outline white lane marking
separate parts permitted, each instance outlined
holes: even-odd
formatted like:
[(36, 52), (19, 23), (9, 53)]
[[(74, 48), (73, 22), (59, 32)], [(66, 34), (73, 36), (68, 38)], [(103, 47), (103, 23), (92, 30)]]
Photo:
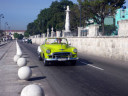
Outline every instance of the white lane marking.
[(98, 69), (103, 71), (104, 69), (93, 65), (85, 63), (86, 62), (79, 61), (82, 63), (94, 68)]

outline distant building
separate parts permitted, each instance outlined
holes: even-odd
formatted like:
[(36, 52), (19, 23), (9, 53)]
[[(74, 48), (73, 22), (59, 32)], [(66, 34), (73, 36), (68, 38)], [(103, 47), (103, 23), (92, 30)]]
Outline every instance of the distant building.
[(14, 38), (13, 34), (16, 33), (24, 35), (24, 32), (27, 30), (6, 30), (4, 31), (6, 36), (7, 37), (11, 37), (13, 40)]
[(115, 24), (117, 27), (118, 28), (119, 27), (118, 22), (119, 21), (124, 20), (128, 20), (128, 8), (124, 9), (123, 7), (122, 9), (118, 9), (115, 16)]

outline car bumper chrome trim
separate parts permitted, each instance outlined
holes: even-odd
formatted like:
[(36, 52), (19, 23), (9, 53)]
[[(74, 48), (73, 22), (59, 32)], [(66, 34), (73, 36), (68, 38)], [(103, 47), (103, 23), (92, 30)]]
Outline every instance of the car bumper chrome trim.
[(76, 57), (78, 58), (56, 58), (44, 59), (47, 61), (67, 61), (74, 60), (78, 60), (80, 58)]

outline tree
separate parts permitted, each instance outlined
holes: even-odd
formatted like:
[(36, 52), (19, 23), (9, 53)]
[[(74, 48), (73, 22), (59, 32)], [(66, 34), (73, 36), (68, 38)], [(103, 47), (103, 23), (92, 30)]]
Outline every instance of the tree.
[[(76, 4), (75, 4), (69, 9), (71, 10), (70, 13), (70, 21), (71, 25), (70, 23), (71, 27), (70, 25), (72, 31), (76, 30), (79, 25), (80, 21), (80, 13), (79, 6)], [(85, 24), (82, 22), (82, 26), (83, 25)], [(82, 21), (83, 21), (85, 21), (83, 19), (82, 17)]]
[(104, 20), (107, 16), (111, 15), (115, 15), (114, 14), (117, 9), (122, 7), (125, 2), (125, 0), (85, 0), (81, 1), (83, 0), (78, 0), (79, 3), (82, 4), (82, 8), (84, 9), (84, 12), (92, 18), (95, 19), (93, 20), (99, 24), (101, 24), (102, 28), (102, 32), (103, 36), (105, 34), (104, 27)]
[(24, 37), (29, 37), (29, 33), (27, 32), (25, 32), (24, 35)]
[[(117, 28), (114, 24), (112, 25), (104, 25), (104, 27), (105, 31), (104, 31), (106, 35), (109, 35), (107, 36), (112, 35), (116, 35), (114, 34), (118, 35), (115, 33)], [(102, 29), (100, 26), (99, 30), (101, 31)]]
[[(38, 15), (36, 20), (34, 20), (34, 22), (28, 24), (27, 27), (27, 31), (25, 31), (31, 35), (33, 35), (45, 33), (47, 32), (47, 28), (51, 29), (53, 27), (55, 32), (57, 30), (62, 30), (64, 29), (65, 19), (65, 14), (66, 6), (69, 5), (71, 10), (71, 12), (76, 13), (75, 15), (71, 14), (71, 25), (74, 25), (72, 26), (71, 26), (71, 30), (77, 27), (78, 26), (78, 22), (74, 22), (76, 21), (74, 20), (79, 21), (74, 18), (78, 18), (79, 13), (78, 15), (77, 11), (75, 11), (75, 7), (73, 7), (77, 5), (73, 4), (73, 2), (68, 0), (60, 0), (59, 2), (57, 1), (52, 2), (51, 6), (48, 8), (46, 8), (40, 11), (40, 13)], [(74, 8), (73, 10), (71, 9)], [(73, 12), (74, 11), (76, 12)], [(76, 16), (78, 17), (75, 17)]]
[(24, 36), (21, 34), (19, 34), (18, 39), (23, 39)]
[(19, 34), (17, 33), (15, 33), (13, 34), (14, 38), (17, 38), (18, 40)]
[(22, 34), (14, 33), (13, 35), (16, 40), (16, 38), (19, 39), (23, 39), (24, 36)]

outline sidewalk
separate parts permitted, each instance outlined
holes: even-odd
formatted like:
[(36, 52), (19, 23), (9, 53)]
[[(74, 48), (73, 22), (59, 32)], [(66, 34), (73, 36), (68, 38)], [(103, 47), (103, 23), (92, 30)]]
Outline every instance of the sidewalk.
[(13, 58), (16, 52), (16, 49), (15, 42), (11, 42), (11, 44), (10, 44), (6, 47), (11, 47), (6, 50), (7, 54), (6, 52), (4, 56), (0, 61), (0, 96), (20, 96), (20, 95), (19, 93), (22, 88), (22, 87), (23, 86), (19, 85), (17, 73), (18, 68), (16, 64), (14, 63)]
[[(35, 60), (34, 60), (35, 62), (32, 61), (31, 58), (27, 58), (27, 63), (28, 61), (27, 66), (29, 66), (31, 68), (32, 72), (32, 78), (31, 76), (30, 80), (26, 81), (24, 80), (20, 80), (18, 77), (18, 70), (19, 68), (17, 64), (15, 62), (14, 64), (13, 58), (16, 53), (16, 42), (14, 41), (7, 44), (7, 45), (2, 47), (1, 49), (0, 47), (0, 53), (2, 52), (5, 54), (1, 56), (3, 56), (0, 60), (0, 96), (20, 96), (20, 94), (23, 88), (28, 85), (31, 84), (36, 84), (43, 88), (45, 93), (45, 96), (55, 96), (51, 90), (50, 89), (49, 84), (48, 84), (46, 79), (45, 78), (47, 77), (43, 76), (43, 75), (39, 70), (38, 66), (36, 65), (35, 65), (37, 61)], [(26, 52), (24, 52), (22, 57), (27, 57), (30, 55)], [(5, 52), (7, 53), (4, 53)]]
[(0, 42), (0, 46), (2, 46), (8, 43), (6, 42)]

